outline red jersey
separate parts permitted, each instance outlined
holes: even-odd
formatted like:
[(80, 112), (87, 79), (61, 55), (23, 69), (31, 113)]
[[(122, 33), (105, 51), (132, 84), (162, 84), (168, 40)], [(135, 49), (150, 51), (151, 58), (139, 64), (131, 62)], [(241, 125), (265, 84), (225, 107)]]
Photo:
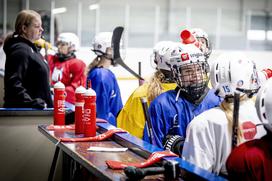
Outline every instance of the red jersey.
[(252, 140), (244, 143), (240, 145), (233, 150), (228, 158), (226, 165), (230, 180), (244, 180), (253, 181), (251, 180), (260, 181), (270, 181), (272, 177), (272, 139), (267, 136), (265, 136), (260, 139)]
[(75, 89), (81, 85), (85, 87), (86, 83), (86, 77), (85, 73), (86, 65), (83, 61), (74, 57), (72, 57), (69, 59), (62, 61), (59, 60), (58, 56), (54, 55), (49, 55), (48, 58), (48, 62), (50, 70), (50, 77), (52, 87), (58, 80), (60, 78), (61, 82), (65, 85), (65, 90), (67, 95), (66, 97), (66, 101), (73, 104), (75, 103)]

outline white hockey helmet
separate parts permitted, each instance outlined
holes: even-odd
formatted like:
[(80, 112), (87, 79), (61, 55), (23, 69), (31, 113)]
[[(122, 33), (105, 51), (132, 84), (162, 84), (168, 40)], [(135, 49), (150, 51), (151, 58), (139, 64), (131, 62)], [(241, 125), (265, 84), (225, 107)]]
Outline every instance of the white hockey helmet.
[(67, 43), (69, 48), (69, 51), (74, 51), (78, 50), (80, 45), (79, 40), (79, 38), (73, 33), (67, 32), (63, 32), (65, 33), (60, 33), (57, 39), (57, 44), (62, 43)]
[(224, 53), (219, 56), (215, 62), (213, 62), (210, 75), (212, 85), (220, 97), (224, 98), (227, 97), (232, 97), (234, 94), (234, 92), (238, 92), (242, 94), (240, 95), (246, 94), (249, 96), (251, 96), (258, 91), (259, 87), (259, 80), (257, 72), (255, 63), (247, 58), (244, 54), (238, 53)]
[(173, 48), (169, 62), (173, 76), (180, 89), (184, 92), (189, 95), (192, 100), (198, 100), (204, 93), (207, 87), (208, 79), (209, 65), (205, 59), (204, 54), (196, 46), (192, 44), (188, 44), (176, 43), (175, 48)]
[(204, 57), (204, 55), (195, 45), (191, 44), (189, 44), (175, 43), (172, 49), (170, 57), (170, 61), (169, 63), (171, 68), (175, 67), (175, 66), (179, 67), (183, 65), (201, 62), (202, 63), (207, 63), (207, 62)]
[(101, 32), (99, 33), (95, 36), (93, 41), (92, 44), (93, 47), (92, 52), (93, 50), (95, 54), (99, 56), (106, 55), (106, 50), (111, 47), (112, 33), (113, 32)]
[(170, 57), (172, 50), (174, 42), (170, 41), (159, 41), (154, 47), (153, 49), (152, 62), (153, 60), (156, 65), (156, 68), (160, 70), (165, 70), (170, 71), (169, 62)]
[(208, 35), (203, 29), (199, 28), (193, 28), (190, 30), (193, 35), (197, 38), (204, 38), (208, 40)]
[(210, 54), (211, 54), (212, 50), (211, 44), (207, 33), (202, 29), (200, 28), (192, 28), (190, 31), (194, 37), (195, 36), (198, 40), (201, 38), (205, 39), (206, 41), (205, 40), (206, 44), (206, 48), (205, 50), (201, 47), (200, 46), (201, 52), (202, 50), (206, 59), (209, 58)]
[(272, 132), (272, 88), (271, 90), (272, 84), (272, 79), (268, 79), (258, 92), (256, 100), (255, 105), (257, 112), (258, 115), (263, 124), (265, 124), (266, 128), (268, 128), (268, 130)]

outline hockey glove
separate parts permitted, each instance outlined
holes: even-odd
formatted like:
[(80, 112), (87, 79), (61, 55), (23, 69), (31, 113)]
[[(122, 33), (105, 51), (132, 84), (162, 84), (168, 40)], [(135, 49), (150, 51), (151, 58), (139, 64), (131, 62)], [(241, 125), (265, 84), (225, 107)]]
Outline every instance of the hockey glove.
[(185, 141), (184, 137), (177, 135), (167, 135), (164, 141), (163, 142), (164, 148), (165, 150), (169, 150), (172, 151), (172, 152), (177, 154), (181, 157), (183, 145), (184, 145), (184, 141)]

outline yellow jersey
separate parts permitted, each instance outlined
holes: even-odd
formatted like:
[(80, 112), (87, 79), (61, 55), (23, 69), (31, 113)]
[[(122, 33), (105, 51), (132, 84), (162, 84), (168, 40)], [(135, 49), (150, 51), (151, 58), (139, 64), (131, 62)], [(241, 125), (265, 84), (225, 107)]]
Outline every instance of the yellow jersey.
[[(132, 135), (142, 139), (143, 135), (143, 131), (145, 126), (145, 118), (143, 109), (141, 101), (141, 97), (147, 97), (147, 90), (149, 85), (148, 83), (144, 83), (144, 84), (140, 86), (131, 94), (126, 103), (120, 112), (117, 118), (117, 127), (121, 128), (128, 131)], [(162, 83), (161, 85), (163, 89), (163, 92), (170, 90), (172, 90), (176, 88), (176, 83)], [(148, 105), (150, 104), (148, 101)]]

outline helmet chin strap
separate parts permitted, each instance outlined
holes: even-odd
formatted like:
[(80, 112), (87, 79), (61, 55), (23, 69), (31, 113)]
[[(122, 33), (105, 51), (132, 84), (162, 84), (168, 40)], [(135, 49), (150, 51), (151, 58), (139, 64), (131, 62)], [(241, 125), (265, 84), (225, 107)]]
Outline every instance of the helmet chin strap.
[(183, 89), (178, 87), (177, 86), (176, 91), (180, 91), (180, 96), (184, 97), (187, 100), (192, 103), (196, 105), (200, 104), (207, 94), (209, 90), (210, 89), (206, 87), (201, 94), (191, 94)]
[(258, 92), (259, 88), (251, 90), (244, 89), (238, 88), (236, 88), (236, 90), (246, 94), (250, 99), (254, 94), (256, 94)]
[(102, 55), (98, 55), (98, 57), (102, 58), (102, 57), (106, 59), (111, 61), (111, 65), (115, 66), (118, 64), (116, 63), (115, 63), (112, 57), (113, 56), (102, 52), (99, 52), (103, 54)]
[(110, 55), (101, 51), (102, 50), (98, 50), (92, 49), (93, 52), (99, 57), (104, 57), (106, 59), (113, 61), (112, 55)]
[(77, 56), (73, 53), (75, 52), (69, 52), (68, 54), (64, 54), (58, 53), (56, 54), (60, 62), (62, 62), (72, 58), (75, 58)]

